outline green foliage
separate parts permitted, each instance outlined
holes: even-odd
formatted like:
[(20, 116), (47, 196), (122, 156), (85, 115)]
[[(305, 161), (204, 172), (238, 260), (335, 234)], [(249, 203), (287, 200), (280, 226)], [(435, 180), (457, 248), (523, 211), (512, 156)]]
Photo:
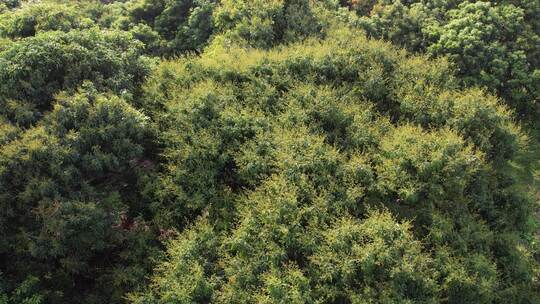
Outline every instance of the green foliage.
[(0, 52), (4, 50), (9, 48), (13, 42), (11, 39), (7, 38), (0, 38)]
[[(183, 238), (168, 248), (167, 255), (167, 260), (156, 269), (156, 273), (160, 273), (160, 279), (152, 282), (151, 285), (159, 293), (160, 301), (166, 303), (189, 303), (198, 302), (202, 303), (207, 302), (212, 298), (214, 284), (212, 279), (208, 276), (217, 270), (214, 264), (218, 256), (217, 248), (220, 244), (219, 238), (208, 223), (203, 220), (192, 228), (187, 230), (182, 234)], [(154, 303), (157, 299), (139, 295), (132, 295), (131, 297), (134, 303)]]
[[(324, 41), (314, 39), (267, 51), (213, 45), (201, 56), (162, 64), (147, 82), (142, 103), (159, 126), (165, 169), (155, 190), (157, 216), (161, 224), (196, 223), (168, 245), (170, 255), (159, 265), (148, 290), (130, 296), (134, 303), (178, 303), (201, 302), (224, 303), (277, 302), (310, 303), (325, 302), (376, 303), (387, 302), (424, 303), (495, 302), (511, 296), (516, 304), (527, 298), (538, 300), (535, 266), (530, 257), (531, 243), (517, 235), (529, 235), (530, 202), (519, 195), (512, 180), (498, 168), (512, 158), (521, 143), (520, 132), (512, 121), (511, 113), (494, 97), (478, 89), (459, 90), (447, 61), (430, 61), (398, 51), (387, 44), (362, 38), (359, 32), (335, 28)], [(508, 234), (506, 245), (503, 249), (495, 236)]]
[(44, 303), (44, 295), (39, 292), (39, 279), (35, 277), (30, 276), (21, 283), (10, 295), (3, 293), (3, 290), (7, 284), (3, 281), (2, 274), (0, 272), (0, 303), (3, 304), (19, 303), (26, 304), (40, 304)]
[(400, 201), (409, 204), (435, 204), (463, 196), (466, 186), (470, 184), (477, 170), (479, 170), (483, 162), (482, 155), (474, 152), (471, 146), (466, 146), (461, 138), (456, 134), (448, 130), (430, 133), (424, 133), (421, 129), (409, 126), (403, 126), (395, 130), (381, 141), (381, 158), (376, 168), (380, 184), (378, 185), (383, 193), (393, 193), (398, 196)]
[(538, 22), (540, 6), (524, 1), (503, 1), (499, 3), (475, 1), (393, 1), (380, 0), (372, 2), (360, 1), (352, 1), (350, 5), (361, 17), (352, 22), (365, 29), (370, 36), (387, 39), (412, 51), (426, 53), (433, 57), (446, 56), (456, 65), (456, 70), (462, 83), (467, 86), (482, 86), (496, 92), (521, 115), (533, 118), (537, 114), (540, 92), (538, 88), (538, 44), (540, 33)]
[(212, 16), (213, 11), (216, 4), (216, 0), (190, 0), (158, 1), (143, 0), (135, 2), (130, 9), (131, 18), (137, 23), (142, 22), (151, 26), (166, 42), (166, 49), (163, 51), (167, 54), (176, 54), (188, 51), (200, 51), (206, 45), (207, 41), (214, 31)]
[(0, 2), (0, 6), (4, 5), (6, 8), (11, 9), (18, 7), (21, 3), (20, 0), (1, 0)]
[(527, 58), (527, 40), (532, 33), (527, 33), (527, 25), (524, 19), (524, 10), (511, 5), (493, 6), (488, 2), (469, 3), (465, 2), (454, 9), (447, 12), (448, 23), (435, 30), (437, 41), (428, 48), (428, 52), (434, 55), (447, 55), (458, 64), (458, 72), (464, 76), (463, 80), (466, 85), (478, 85), (496, 89), (504, 97), (517, 106), (521, 113), (529, 113), (536, 109), (540, 92), (536, 85), (540, 80), (536, 71), (537, 67), (531, 65)]
[(315, 4), (308, 0), (273, 0), (269, 1), (255, 0), (244, 0), (240, 1), (224, 0), (215, 12), (215, 20), (216, 26), (220, 31), (225, 33), (225, 39), (255, 47), (264, 48), (268, 48), (278, 43), (287, 43), (308, 37), (308, 36), (321, 34), (322, 28), (322, 21), (318, 19), (315, 12)]
[(309, 259), (313, 262), (317, 278), (317, 286), (325, 302), (335, 303), (340, 302), (361, 303), (365, 301), (376, 303), (408, 302), (421, 303), (435, 303), (437, 291), (437, 274), (433, 268), (433, 262), (427, 254), (423, 252), (421, 244), (415, 239), (411, 232), (409, 223), (398, 223), (387, 213), (374, 212), (370, 214), (368, 218), (361, 222), (347, 218), (339, 220), (336, 225), (325, 232), (322, 244), (315, 255)]
[(353, 6), (358, 14), (362, 16), (370, 16), (370, 18), (365, 17), (358, 21), (359, 25), (372, 37), (383, 38), (396, 44), (404, 46), (408, 49), (414, 51), (421, 51), (425, 49), (431, 38), (428, 34), (424, 33), (426, 28), (431, 29), (433, 16), (426, 8), (421, 5), (412, 5), (408, 6), (401, 1), (374, 1), (368, 5), (360, 5), (364, 2), (359, 2), (358, 6)]
[[(386, 0), (231, 0), (0, 1), (0, 304), (93, 303), (532, 303), (540, 301), (540, 260), (535, 207), (525, 187), (515, 180), (535, 167), (523, 165), (527, 140), (503, 100), (520, 113), (534, 118), (538, 97), (540, 7), (536, 1)], [(406, 47), (400, 49), (373, 37)]]
[[(89, 87), (73, 96), (62, 95), (51, 113), (46, 116), (39, 125), (24, 132), (19, 137), (2, 146), (0, 153), (0, 195), (2, 203), (1, 226), (3, 262), (2, 267), (12, 279), (18, 280), (16, 268), (27, 269), (27, 273), (42, 278), (47, 274), (43, 284), (56, 293), (49, 300), (71, 299), (73, 295), (89, 293), (87, 298), (72, 300), (77, 303), (93, 303), (103, 301), (103, 295), (113, 299), (121, 297), (122, 289), (140, 279), (145, 265), (138, 265), (127, 278), (121, 274), (122, 263), (130, 260), (140, 246), (150, 254), (150, 232), (143, 219), (136, 217), (143, 211), (138, 194), (131, 191), (143, 178), (144, 171), (139, 164), (144, 155), (144, 148), (149, 137), (148, 122), (144, 116), (118, 97), (97, 94), (93, 88)], [(108, 284), (115, 287), (104, 294), (93, 294), (93, 288), (102, 288)], [(71, 287), (79, 280), (84, 280), (86, 286)], [(88, 291), (87, 286), (95, 286)]]
[(398, 223), (387, 213), (372, 212), (362, 223), (352, 219), (338, 220), (334, 226), (326, 227), (325, 221), (336, 220), (330, 217), (324, 205), (300, 201), (301, 193), (296, 191), (281, 177), (275, 177), (250, 194), (242, 203), (241, 222), (231, 233), (223, 238), (203, 219), (169, 245), (168, 258), (160, 265), (147, 294), (134, 294), (131, 298), (134, 303), (191, 303), (196, 302), (237, 303), (250, 302), (273, 303), (303, 303), (351, 301), (400, 301), (433, 302), (436, 291), (436, 274), (430, 270), (431, 259), (421, 251), (420, 243), (414, 240), (407, 223)]
[(18, 41), (0, 53), (0, 102), (5, 103), (12, 99), (25, 102), (39, 110), (50, 108), (52, 96), (62, 90), (74, 90), (85, 80), (90, 80), (98, 90), (111, 90), (117, 94), (136, 93), (138, 87), (150, 70), (152, 61), (142, 55), (142, 44), (132, 38), (131, 34), (115, 31), (101, 31), (93, 29), (85, 31), (72, 31), (68, 33), (54, 32), (43, 33), (36, 36)]
[(35, 5), (26, 5), (15, 11), (4, 14), (0, 23), (0, 35), (12, 38), (22, 38), (36, 35), (36, 33), (47, 31), (62, 31), (66, 32), (73, 29), (82, 29), (92, 27), (93, 21), (86, 17), (82, 16), (80, 12), (76, 11), (75, 7), (63, 4), (44, 3), (40, 3)]

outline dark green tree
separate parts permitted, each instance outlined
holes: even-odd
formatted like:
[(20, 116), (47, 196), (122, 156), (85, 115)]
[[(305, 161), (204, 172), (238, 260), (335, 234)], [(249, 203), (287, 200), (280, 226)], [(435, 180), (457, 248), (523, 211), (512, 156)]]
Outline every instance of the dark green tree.
[(189, 51), (200, 52), (207, 43), (214, 30), (212, 14), (216, 4), (216, 0), (185, 0), (163, 1), (154, 1), (144, 0), (136, 2), (131, 8), (130, 13), (133, 20), (138, 23), (143, 22), (151, 27), (166, 41), (165, 54), (173, 55), (183, 53)]
[(125, 289), (134, 288), (143, 278), (146, 270), (143, 258), (152, 253), (151, 243), (155, 236), (143, 218), (145, 208), (138, 187), (142, 187), (147, 170), (144, 165), (145, 149), (149, 144), (149, 123), (147, 118), (119, 97), (97, 94), (94, 88), (87, 84), (85, 89), (74, 95), (61, 95), (52, 111), (35, 127), (29, 129), (0, 148), (0, 194), (3, 210), (0, 216), (1, 252), (1, 268), (10, 281), (17, 282), (25, 278), (20, 276), (32, 275), (40, 279), (41, 287), (47, 293), (47, 302), (99, 303), (120, 300)]

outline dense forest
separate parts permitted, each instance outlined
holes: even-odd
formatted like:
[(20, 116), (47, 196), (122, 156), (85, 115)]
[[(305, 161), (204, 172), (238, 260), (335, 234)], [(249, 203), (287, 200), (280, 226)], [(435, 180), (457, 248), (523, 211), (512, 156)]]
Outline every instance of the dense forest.
[(540, 304), (540, 0), (527, 0), (0, 0), (0, 304), (111, 303), (156, 304), (195, 303), (520, 303)]

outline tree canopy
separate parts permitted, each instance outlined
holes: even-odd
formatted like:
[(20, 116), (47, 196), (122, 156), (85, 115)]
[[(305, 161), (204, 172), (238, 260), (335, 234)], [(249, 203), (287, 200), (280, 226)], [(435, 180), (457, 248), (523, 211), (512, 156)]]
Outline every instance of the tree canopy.
[(539, 92), (540, 75), (537, 46), (540, 41), (540, 25), (538, 21), (540, 14), (540, 5), (534, 1), (403, 1), (399, 0), (393, 1), (384, 0), (364, 1), (350, 0), (345, 3), (358, 14), (358, 18), (351, 18), (352, 23), (366, 30), (369, 36), (389, 40), (414, 52), (424, 52), (432, 57), (447, 56), (455, 65), (455, 69), (462, 83), (467, 86), (474, 85), (484, 87), (498, 94), (521, 115), (535, 117), (539, 112)]
[(99, 303), (169, 304), (180, 303), (532, 303), (540, 302), (540, 249), (534, 169), (540, 170), (540, 156), (534, 155), (539, 93), (539, 6), (533, 1), (275, 0), (200, 0), (22, 1), (0, 0), (0, 304)]

